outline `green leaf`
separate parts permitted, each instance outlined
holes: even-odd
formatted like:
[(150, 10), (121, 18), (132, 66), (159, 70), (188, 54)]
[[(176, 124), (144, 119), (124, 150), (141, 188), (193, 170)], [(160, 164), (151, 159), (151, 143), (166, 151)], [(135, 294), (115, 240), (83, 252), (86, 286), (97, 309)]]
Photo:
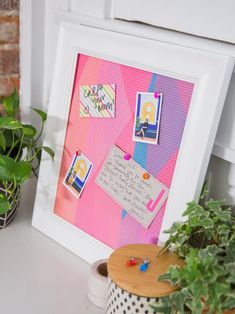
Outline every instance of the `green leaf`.
[(9, 117), (16, 117), (16, 115), (19, 110), (19, 95), (17, 89), (15, 89), (13, 93), (9, 96), (3, 99), (3, 103), (4, 109)]
[(183, 216), (190, 216), (188, 217), (192, 216), (193, 217), (196, 213), (196, 215), (203, 214), (205, 211), (203, 207), (199, 205), (196, 201), (192, 201), (187, 204), (187, 208), (183, 214)]
[(150, 307), (154, 310), (155, 310), (156, 313), (173, 314), (177, 313), (176, 312), (172, 310), (171, 304), (168, 305), (164, 304), (156, 304), (154, 305), (150, 305)]
[(0, 196), (0, 215), (4, 214), (10, 209), (10, 205), (8, 201), (6, 196), (5, 195), (1, 193)]
[[(6, 141), (6, 147), (8, 147), (8, 148), (12, 146), (13, 138), (13, 131), (11, 130), (6, 129), (2, 132), (4, 132), (4, 134)], [(18, 131), (14, 131), (14, 136), (16, 141), (18, 138), (18, 137), (15, 133)]]
[(26, 161), (20, 161), (18, 162), (13, 159), (10, 157), (4, 155), (0, 155), (0, 180), (5, 181), (14, 182), (14, 180), (17, 184), (21, 184), (26, 181), (29, 177), (31, 173), (32, 167), (30, 163)]
[(231, 241), (230, 242), (227, 247), (227, 255), (228, 256), (224, 257), (224, 260), (228, 263), (230, 263), (235, 262), (235, 239)]
[(204, 200), (207, 195), (209, 194), (208, 185), (208, 180), (205, 180), (205, 181), (202, 188), (200, 198), (200, 200)]
[(164, 230), (164, 233), (168, 233), (172, 234), (179, 231), (183, 224), (182, 222), (174, 222), (171, 227), (170, 229)]
[(25, 161), (21, 161), (16, 163), (17, 164), (15, 168), (14, 169), (14, 174), (16, 181), (17, 184), (21, 184), (27, 180), (30, 176), (32, 168), (30, 162)]
[(7, 156), (3, 155), (0, 155), (0, 180), (3, 181), (8, 181), (13, 182), (14, 180), (14, 175), (13, 170), (15, 166), (15, 161), (11, 158)]
[(42, 148), (46, 153), (50, 155), (50, 156), (54, 161), (54, 156), (55, 156), (54, 152), (50, 147), (44, 146)]
[(5, 153), (6, 147), (6, 139), (3, 133), (1, 131), (0, 134), (0, 147)]
[(33, 126), (29, 125), (23, 125), (23, 133), (25, 137), (32, 138), (36, 135), (36, 130)]
[(0, 117), (0, 129), (4, 129), (13, 130), (22, 129), (22, 124), (17, 120), (13, 118), (9, 117), (2, 117), (4, 116)]
[(36, 155), (37, 160), (40, 165), (41, 160), (42, 150), (39, 150)]
[(170, 314), (174, 314), (176, 313), (175, 308), (174, 310), (171, 302), (170, 297), (171, 296), (166, 296), (168, 297), (163, 297), (158, 300), (157, 303), (153, 304), (150, 304), (150, 307), (158, 313)]
[(171, 265), (172, 266), (169, 266), (167, 273), (163, 274), (158, 277), (158, 281), (168, 281), (173, 285), (177, 285), (181, 279), (181, 271), (180, 267)]
[(44, 123), (47, 119), (47, 114), (45, 112), (35, 108), (32, 108), (32, 110), (38, 114), (41, 118)]
[(180, 313), (184, 313), (184, 304), (186, 303), (189, 298), (189, 294), (187, 290), (188, 289), (182, 289), (181, 291), (177, 291), (171, 294), (171, 302), (172, 302), (174, 306), (179, 312)]
[(223, 308), (226, 309), (230, 309), (235, 308), (235, 295), (233, 294), (232, 294), (228, 295), (228, 296), (223, 303)]

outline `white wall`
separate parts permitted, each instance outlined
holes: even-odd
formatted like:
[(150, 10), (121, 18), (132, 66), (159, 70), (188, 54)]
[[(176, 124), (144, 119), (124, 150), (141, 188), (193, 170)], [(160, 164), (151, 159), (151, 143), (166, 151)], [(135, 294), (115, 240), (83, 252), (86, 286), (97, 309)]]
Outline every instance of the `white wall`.
[[(27, 34), (26, 25), (22, 32), (31, 37), (32, 41), (28, 37), (28, 44), (23, 41), (22, 60), (23, 62), (22, 67), (31, 65), (31, 77), (30, 82), (28, 73), (23, 81), (22, 88), (23, 95), (28, 83), (31, 89), (31, 99), (28, 97), (22, 97), (24, 101), (22, 105), (26, 112), (29, 106), (29, 102), (33, 106), (46, 110), (48, 106), (54, 64), (59, 23), (64, 21), (76, 23), (90, 23), (100, 27), (107, 28), (111, 26), (114, 30), (126, 33), (129, 32), (137, 36), (152, 38), (159, 38), (164, 41), (169, 41), (182, 45), (214, 51), (221, 53), (226, 53), (235, 56), (235, 45), (229, 44), (222, 44), (218, 42), (206, 39), (202, 41), (195, 37), (144, 25), (140, 25), (129, 22), (124, 22), (118, 21), (113, 23), (106, 18), (117, 15), (121, 18), (119, 4), (123, 4), (123, 1), (107, 0), (21, 0), (23, 8), (29, 8), (22, 10), (23, 19), (29, 18), (30, 4), (32, 7), (31, 14), (32, 34)], [(235, 76), (233, 76), (224, 109), (213, 153), (223, 159), (212, 156), (208, 169), (211, 180), (211, 195), (214, 197), (227, 198), (229, 202), (235, 204), (235, 105)], [(146, 11), (155, 9), (156, 12), (159, 6), (156, 4), (162, 0), (157, 0), (152, 2), (152, 8), (145, 6), (143, 14), (147, 17)], [(216, 33), (211, 32), (212, 28), (208, 26), (208, 33), (204, 26), (202, 35), (216, 38)], [(190, 32), (192, 27), (190, 20), (186, 20), (181, 30)], [(231, 25), (227, 23), (220, 35), (222, 39), (224, 35), (227, 41), (231, 41), (227, 35), (227, 28)], [(31, 52), (31, 60), (24, 58), (25, 52)], [(141, 12), (136, 12), (137, 8), (132, 6), (130, 12), (140, 15)], [(124, 0), (126, 6), (128, 2), (134, 2), (131, 0)], [(197, 28), (196, 21), (194, 21), (195, 27)], [(207, 16), (204, 11), (205, 20)], [(138, 0), (138, 5), (142, 2)], [(161, 23), (164, 23), (164, 18)]]

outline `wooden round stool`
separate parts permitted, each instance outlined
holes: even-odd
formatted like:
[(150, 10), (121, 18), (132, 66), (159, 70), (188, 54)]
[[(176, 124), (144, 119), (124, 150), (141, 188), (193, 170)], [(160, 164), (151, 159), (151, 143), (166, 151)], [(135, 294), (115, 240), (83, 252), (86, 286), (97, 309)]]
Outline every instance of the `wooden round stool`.
[[(108, 291), (107, 314), (134, 314), (138, 313), (149, 314), (154, 312), (149, 306), (157, 301), (159, 297), (168, 295), (176, 289), (166, 282), (158, 282), (157, 277), (165, 273), (170, 265), (176, 265), (183, 266), (183, 261), (181, 261), (175, 253), (169, 251), (157, 257), (156, 256), (160, 249), (158, 246), (146, 244), (134, 244), (125, 246), (114, 251), (108, 261), (109, 286)], [(141, 261), (148, 259), (149, 263), (146, 271), (140, 271)], [(129, 267), (127, 264), (131, 257), (133, 257), (138, 264)]]

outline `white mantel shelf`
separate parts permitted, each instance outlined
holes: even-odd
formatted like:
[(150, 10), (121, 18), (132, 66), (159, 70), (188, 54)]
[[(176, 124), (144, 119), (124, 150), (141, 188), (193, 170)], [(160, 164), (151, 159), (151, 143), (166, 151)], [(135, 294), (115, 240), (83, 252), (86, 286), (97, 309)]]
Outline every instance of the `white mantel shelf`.
[[(89, 265), (35, 229), (31, 226), (32, 204), (26, 203), (26, 193), (22, 197), (21, 208), (14, 220), (9, 226), (0, 231), (0, 294), (1, 298), (0, 307), (0, 312), (6, 314), (67, 314), (103, 314), (105, 311), (94, 306), (87, 300), (86, 295), (87, 280), (89, 272)], [(29, 192), (28, 186), (25, 190)]]

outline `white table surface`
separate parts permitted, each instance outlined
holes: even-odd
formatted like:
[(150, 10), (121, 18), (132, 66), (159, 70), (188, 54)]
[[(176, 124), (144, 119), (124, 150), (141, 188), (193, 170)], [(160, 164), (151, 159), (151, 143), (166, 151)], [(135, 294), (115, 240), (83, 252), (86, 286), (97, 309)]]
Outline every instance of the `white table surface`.
[(86, 299), (87, 282), (90, 266), (85, 262), (38, 231), (31, 226), (32, 210), (33, 206), (32, 202), (28, 201), (29, 197), (30, 189), (25, 189), (21, 204), (21, 208), (14, 220), (11, 224), (4, 229), (0, 230), (0, 313), (5, 314), (104, 314), (105, 311), (94, 306)]

